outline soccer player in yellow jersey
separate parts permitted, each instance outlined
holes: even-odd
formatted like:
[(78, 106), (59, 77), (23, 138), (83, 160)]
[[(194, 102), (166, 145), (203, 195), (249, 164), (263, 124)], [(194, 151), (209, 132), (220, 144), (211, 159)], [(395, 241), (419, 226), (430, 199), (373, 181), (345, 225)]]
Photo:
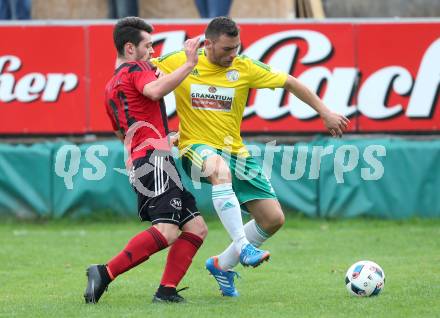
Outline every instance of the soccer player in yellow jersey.
[[(284, 88), (295, 95), (318, 112), (328, 130), (334, 136), (341, 136), (348, 125), (348, 119), (329, 110), (317, 96), (291, 75), (274, 71), (267, 65), (238, 54), (240, 43), (239, 29), (234, 21), (226, 17), (217, 17), (210, 22), (205, 31), (205, 48), (200, 50), (198, 63), (192, 72), (174, 92), (176, 97), (177, 111), (180, 121), (180, 133), (179, 148), (182, 155), (182, 163), (187, 174), (193, 178), (203, 176), (204, 180), (212, 184), (212, 201), (218, 215), (233, 241), (224, 252), (207, 260), (205, 266), (218, 282), (221, 291), (224, 296), (239, 296), (234, 284), (235, 272), (231, 269), (240, 262), (245, 266), (257, 266), (270, 257), (269, 252), (259, 249), (263, 242), (280, 229), (284, 222), (284, 215), (271, 184), (260, 167), (246, 149), (240, 135), (240, 127), (245, 106), (250, 88)], [(163, 72), (170, 73), (183, 64), (186, 59), (183, 51), (177, 51), (152, 60)], [(244, 206), (254, 218), (243, 226), (240, 204)]]

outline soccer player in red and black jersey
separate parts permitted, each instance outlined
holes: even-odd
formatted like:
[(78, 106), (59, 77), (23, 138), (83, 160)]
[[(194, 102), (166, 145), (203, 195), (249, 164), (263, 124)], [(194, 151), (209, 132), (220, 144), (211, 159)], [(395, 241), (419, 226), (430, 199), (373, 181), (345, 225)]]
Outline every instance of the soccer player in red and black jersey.
[(130, 181), (137, 194), (138, 200), (138, 213), (141, 220), (151, 222), (152, 226), (133, 237), (122, 251), (103, 265), (91, 265), (87, 270), (88, 284), (84, 295), (86, 303), (97, 303), (111, 281), (123, 273), (144, 262), (153, 254), (171, 245), (160, 285), (153, 298), (153, 302), (184, 302), (176, 288), (190, 266), (192, 260), (207, 234), (207, 227), (196, 206), (194, 197), (183, 187), (170, 152), (170, 147), (167, 137), (168, 131), (166, 113), (162, 98), (178, 86), (197, 64), (199, 42), (197, 38), (185, 41), (186, 63), (169, 75), (157, 76), (156, 71), (148, 61), (153, 53), (151, 35), (152, 27), (139, 17), (128, 17), (119, 20), (115, 26), (113, 36), (118, 55), (117, 69), (105, 88), (106, 109), (116, 134), (124, 143), (131, 155), (130, 166)]

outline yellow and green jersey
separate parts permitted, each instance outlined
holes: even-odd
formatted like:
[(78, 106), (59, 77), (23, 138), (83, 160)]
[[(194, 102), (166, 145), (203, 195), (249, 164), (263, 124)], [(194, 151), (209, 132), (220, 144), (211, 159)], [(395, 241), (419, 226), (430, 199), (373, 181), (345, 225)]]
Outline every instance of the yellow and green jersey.
[[(273, 88), (284, 87), (288, 74), (272, 71), (269, 65), (251, 59), (245, 56), (239, 56), (235, 58), (231, 66), (226, 68), (211, 63), (207, 58), (202, 48), (199, 52), (199, 59), (198, 63), (191, 73), (174, 92), (176, 100), (176, 107), (180, 122), (180, 133), (179, 146), (181, 150), (194, 144), (205, 144), (218, 149), (227, 149), (233, 154), (244, 156), (248, 155), (240, 134), (240, 127), (250, 88)], [(186, 62), (186, 56), (184, 51), (177, 51), (151, 60), (157, 66), (165, 73), (171, 73)]]

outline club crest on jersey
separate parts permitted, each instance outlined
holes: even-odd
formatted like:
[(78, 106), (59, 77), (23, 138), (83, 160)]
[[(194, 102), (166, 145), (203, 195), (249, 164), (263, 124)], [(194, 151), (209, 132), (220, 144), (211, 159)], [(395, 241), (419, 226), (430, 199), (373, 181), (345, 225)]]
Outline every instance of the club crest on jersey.
[(233, 82), (237, 81), (239, 79), (240, 75), (238, 71), (236, 70), (231, 70), (226, 73), (226, 78), (227, 76), (228, 81)]

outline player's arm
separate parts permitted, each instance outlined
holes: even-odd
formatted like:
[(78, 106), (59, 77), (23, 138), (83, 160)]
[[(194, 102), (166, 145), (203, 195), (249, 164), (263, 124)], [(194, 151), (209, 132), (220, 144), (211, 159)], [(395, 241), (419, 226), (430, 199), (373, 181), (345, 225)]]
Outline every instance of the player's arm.
[(301, 100), (313, 108), (319, 114), (323, 121), (325, 125), (332, 135), (340, 137), (347, 128), (350, 121), (344, 116), (336, 113), (332, 111), (327, 107), (325, 105), (317, 95), (310, 90), (298, 80), (289, 74), (285, 83), (284, 88), (296, 96)]
[(154, 81), (150, 82), (143, 87), (143, 95), (153, 100), (158, 100), (160, 99), (175, 89), (190, 73), (198, 62), (198, 49), (200, 45), (199, 38), (194, 38), (186, 41), (185, 44), (185, 52), (187, 60), (184, 64), (173, 72), (167, 75), (161, 77)]

